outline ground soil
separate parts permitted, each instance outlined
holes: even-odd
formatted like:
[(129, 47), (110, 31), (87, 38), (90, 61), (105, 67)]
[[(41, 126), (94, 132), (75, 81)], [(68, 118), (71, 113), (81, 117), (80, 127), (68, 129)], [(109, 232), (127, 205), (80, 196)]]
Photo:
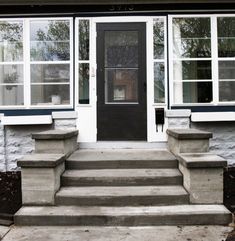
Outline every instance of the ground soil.
[(0, 217), (5, 215), (2, 214), (8, 214), (12, 215), (13, 214), (20, 208), (22, 204), (21, 191), (21, 173), (19, 172), (1, 172), (0, 175)]

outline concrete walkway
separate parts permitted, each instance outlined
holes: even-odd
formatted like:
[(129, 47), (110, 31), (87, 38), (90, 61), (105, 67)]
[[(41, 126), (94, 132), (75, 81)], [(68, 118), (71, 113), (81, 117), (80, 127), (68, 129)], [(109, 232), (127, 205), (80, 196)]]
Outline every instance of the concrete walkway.
[(228, 233), (232, 231), (232, 228), (219, 226), (171, 226), (139, 227), (63, 227), (40, 227), (36, 226), (28, 227), (15, 227), (13, 225), (10, 231), (1, 241), (225, 241)]
[(1, 226), (0, 224), (0, 239), (1, 241), (3, 237), (9, 232), (10, 228), (11, 227)]

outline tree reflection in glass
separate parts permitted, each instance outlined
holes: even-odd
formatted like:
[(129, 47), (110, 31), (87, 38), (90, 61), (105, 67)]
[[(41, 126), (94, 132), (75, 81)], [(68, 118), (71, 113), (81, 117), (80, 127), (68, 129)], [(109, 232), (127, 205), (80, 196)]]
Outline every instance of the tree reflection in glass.
[(0, 62), (23, 61), (23, 41), (22, 43), (23, 37), (23, 22), (21, 21), (17, 22), (9, 21), (0, 21)]
[(173, 18), (173, 41), (174, 53), (174, 57), (179, 58), (194, 58), (211, 57), (211, 41), (210, 22), (210, 18)]
[(221, 57), (235, 57), (235, 18), (233, 17), (219, 17), (217, 18), (218, 34), (218, 56)]
[(70, 59), (70, 25), (69, 21), (63, 20), (46, 20), (44, 21), (32, 21), (30, 25), (30, 30), (31, 30), (30, 34), (31, 46), (31, 61), (65, 61)]

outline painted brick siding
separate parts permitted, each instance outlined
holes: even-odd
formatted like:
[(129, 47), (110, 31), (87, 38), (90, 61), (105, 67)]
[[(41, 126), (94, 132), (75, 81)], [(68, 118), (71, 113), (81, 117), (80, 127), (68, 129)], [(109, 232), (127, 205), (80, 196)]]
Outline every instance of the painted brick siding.
[(54, 128), (57, 129), (72, 130), (73, 130), (77, 129), (76, 124), (76, 119), (57, 119), (55, 120), (54, 121)]
[(38, 125), (39, 126), (14, 126), (10, 127), (10, 126), (5, 127), (5, 156), (7, 168), (7, 171), (14, 171), (18, 170), (17, 164), (17, 160), (19, 160), (23, 155), (31, 153), (34, 151), (34, 141), (31, 137), (31, 134), (35, 132), (46, 131), (44, 130), (52, 129), (51, 125), (42, 126)]
[(187, 117), (182, 117), (178, 118), (174, 117), (169, 117), (168, 120), (168, 128), (182, 128), (184, 129), (189, 128), (190, 122), (189, 118)]
[(16, 171), (20, 169), (17, 166), (17, 161), (24, 156), (23, 155), (32, 153), (34, 150), (34, 141), (31, 137), (31, 133), (39, 132), (51, 129), (76, 129), (76, 119), (58, 119), (54, 121), (54, 125), (43, 125), (21, 126), (5, 126), (5, 128), (0, 124), (0, 172), (11, 171)]
[(4, 128), (0, 123), (0, 172), (2, 172), (6, 171), (5, 153), (5, 141), (4, 132)]
[(213, 133), (213, 137), (210, 141), (210, 151), (223, 157), (227, 160), (229, 165), (231, 165), (235, 166), (235, 122), (213, 122), (209, 123), (193, 123), (191, 124), (191, 128), (195, 128), (211, 132)]

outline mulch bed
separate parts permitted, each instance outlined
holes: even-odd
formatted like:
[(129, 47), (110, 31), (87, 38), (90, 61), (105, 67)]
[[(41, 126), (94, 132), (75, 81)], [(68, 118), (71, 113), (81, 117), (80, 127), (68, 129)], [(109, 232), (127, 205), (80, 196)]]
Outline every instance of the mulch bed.
[(18, 172), (0, 172), (0, 224), (2, 223), (3, 225), (7, 223), (6, 220), (13, 220), (13, 214), (22, 206), (21, 181), (21, 174), (18, 170)]

